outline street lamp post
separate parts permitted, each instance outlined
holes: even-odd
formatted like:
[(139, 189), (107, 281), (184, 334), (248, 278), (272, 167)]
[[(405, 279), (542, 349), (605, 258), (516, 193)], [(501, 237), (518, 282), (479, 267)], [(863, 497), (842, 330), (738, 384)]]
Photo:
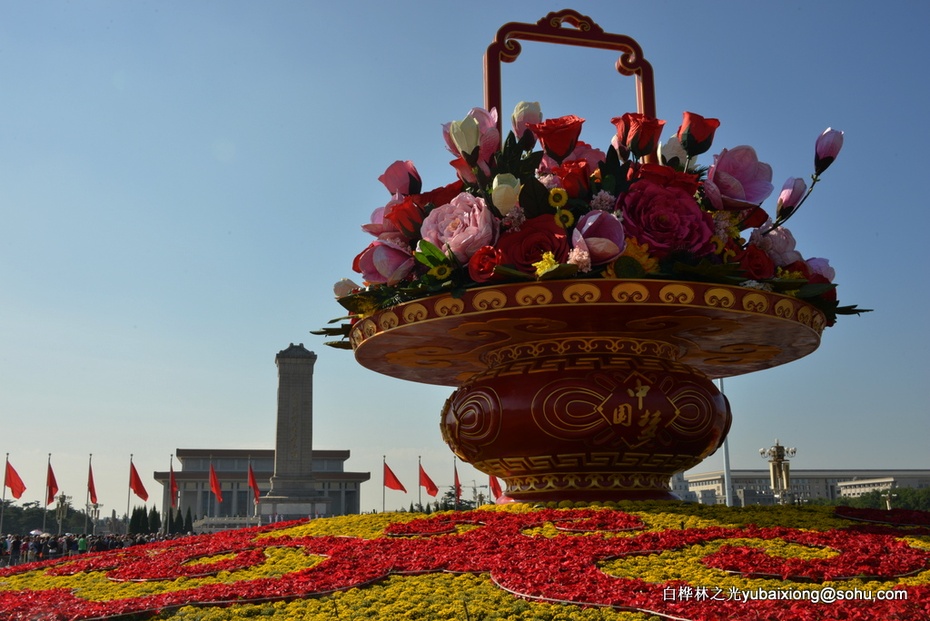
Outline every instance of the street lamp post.
[(57, 497), (56, 516), (58, 524), (58, 535), (61, 536), (63, 524), (67, 516), (68, 503), (71, 498), (62, 493)]
[(770, 482), (773, 494), (779, 504), (785, 504), (789, 495), (790, 483), (790, 466), (787, 457), (794, 457), (796, 453), (796, 449), (780, 445), (779, 441), (776, 437), (775, 446), (760, 449), (760, 456), (769, 460)]

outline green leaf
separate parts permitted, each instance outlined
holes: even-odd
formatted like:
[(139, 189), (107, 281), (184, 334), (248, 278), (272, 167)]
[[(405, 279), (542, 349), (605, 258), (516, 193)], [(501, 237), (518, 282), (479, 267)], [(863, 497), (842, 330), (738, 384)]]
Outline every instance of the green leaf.
[(545, 214), (554, 214), (555, 210), (549, 204), (549, 189), (538, 180), (534, 178), (524, 182), (519, 197), (519, 203), (522, 208), (527, 219), (530, 219)]
[(449, 259), (442, 250), (433, 244), (425, 240), (420, 240), (417, 249), (414, 254), (417, 261), (431, 268), (446, 264), (449, 264)]
[(613, 270), (615, 275), (620, 278), (629, 278), (634, 279), (646, 277), (646, 272), (640, 263), (632, 257), (626, 256), (621, 256), (613, 262)]

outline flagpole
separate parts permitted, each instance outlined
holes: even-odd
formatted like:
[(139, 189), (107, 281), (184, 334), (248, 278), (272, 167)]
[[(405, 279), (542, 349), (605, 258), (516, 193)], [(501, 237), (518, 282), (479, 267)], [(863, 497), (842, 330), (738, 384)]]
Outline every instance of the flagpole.
[[(90, 495), (90, 490), (89, 485), (87, 487), (85, 501), (85, 507), (84, 534), (86, 535), (87, 531)], [(89, 468), (88, 472), (91, 473), (92, 463), (92, 454), (89, 454)]]
[(421, 512), (423, 511), (422, 500), (422, 486), (421, 481), (419, 481), (420, 477), (419, 473), (422, 472), (421, 458), (418, 454), (418, 508)]
[(453, 453), (453, 467), (454, 473), (453, 484), (454, 506), (454, 510), (459, 511), (459, 494), (457, 476), (456, 457)]
[[(734, 501), (732, 495), (732, 485), (730, 463), (728, 442), (728, 438), (725, 436), (723, 444), (724, 472), (725, 505), (732, 508)], [(721, 394), (724, 394), (724, 381), (722, 377), (719, 380), (720, 390)]]
[(3, 532), (2, 524), (3, 526), (3, 518), (5, 511), (5, 493), (7, 486), (7, 474), (9, 466), (9, 462), (8, 459), (9, 453), (6, 453), (5, 461), (4, 474), (3, 486), (2, 495), (2, 501), (0, 501), (0, 536)]
[(385, 477), (386, 459), (386, 455), (383, 455), (382, 480), (382, 513), (386, 512), (385, 511)]
[(46, 528), (47, 507), (48, 505), (49, 479), (48, 474), (50, 467), (50, 460), (51, 452), (48, 455), (47, 467), (47, 471), (45, 491), (45, 496), (43, 500), (46, 500), (45, 504), (43, 508), (43, 514), (42, 531), (45, 532)]
[(165, 535), (168, 535), (171, 528), (169, 522), (173, 517), (173, 511), (176, 500), (172, 485), (173, 481), (173, 454), (169, 454), (169, 471), (168, 492), (169, 496), (168, 519), (165, 523)]
[(126, 534), (129, 535), (129, 516), (131, 496), (132, 486), (132, 476), (133, 458), (133, 454), (130, 454), (130, 481), (129, 490), (127, 490), (127, 494), (126, 525)]

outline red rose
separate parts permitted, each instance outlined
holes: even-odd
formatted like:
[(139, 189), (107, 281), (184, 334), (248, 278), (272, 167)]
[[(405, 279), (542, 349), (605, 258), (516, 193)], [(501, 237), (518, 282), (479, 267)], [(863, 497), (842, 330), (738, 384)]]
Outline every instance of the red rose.
[(551, 170), (551, 173), (559, 177), (562, 186), (571, 198), (577, 198), (588, 190), (590, 174), (588, 164), (585, 160), (571, 160)]
[(708, 118), (686, 111), (683, 116), (682, 124), (678, 130), (677, 136), (682, 147), (690, 158), (708, 151), (712, 143), (716, 129), (720, 126), (720, 120), (712, 118)]
[(419, 195), (415, 199), (418, 205), (424, 207), (428, 204), (439, 206), (447, 204), (462, 192), (464, 187), (463, 183), (459, 180), (450, 184)]
[(426, 214), (424, 209), (417, 204), (415, 196), (407, 196), (400, 202), (389, 205), (385, 208), (383, 218), (388, 220), (410, 241), (418, 238), (421, 225)]
[(562, 263), (566, 261), (569, 251), (569, 244), (565, 229), (559, 226), (552, 214), (545, 214), (528, 220), (522, 224), (519, 231), (512, 231), (504, 234), (498, 239), (497, 247), (503, 255), (503, 263), (514, 266), (514, 268), (525, 273), (535, 274), (533, 263), (539, 262), (545, 252), (552, 252), (556, 261)]
[(647, 164), (649, 163), (636, 166), (635, 177), (639, 179), (645, 179), (666, 187), (678, 187), (693, 196), (696, 192), (699, 186), (696, 174), (691, 174), (678, 171), (670, 167), (656, 164)]
[(676, 250), (683, 250), (699, 255), (710, 254), (713, 249), (712, 239), (714, 232), (714, 223), (712, 217), (701, 209), (691, 194), (679, 187), (665, 186), (643, 179), (632, 184), (629, 190), (619, 197), (617, 207), (623, 211), (623, 225), (628, 236), (648, 245), (651, 253), (660, 258)]
[(542, 145), (547, 155), (561, 163), (574, 149), (581, 130), (584, 119), (570, 115), (544, 121), (543, 123), (529, 124), (530, 129)]
[(470, 259), (467, 266), (469, 275), (472, 280), (479, 283), (489, 282), (495, 278), (494, 269), (503, 262), (503, 252), (492, 246), (483, 246), (476, 251)]
[(754, 244), (750, 244), (740, 252), (735, 257), (745, 275), (749, 278), (755, 280), (762, 280), (772, 278), (775, 274), (775, 264), (765, 251)]
[(626, 113), (620, 117), (613, 118), (611, 121), (617, 129), (618, 141), (638, 158), (654, 153), (659, 143), (660, 137), (665, 121), (654, 119), (638, 113)]

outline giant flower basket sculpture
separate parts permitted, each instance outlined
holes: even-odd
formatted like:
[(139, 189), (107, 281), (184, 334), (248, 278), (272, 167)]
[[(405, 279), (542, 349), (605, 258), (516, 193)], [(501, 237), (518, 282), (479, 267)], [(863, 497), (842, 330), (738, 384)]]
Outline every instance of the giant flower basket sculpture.
[[(458, 180), (425, 193), (413, 163), (395, 161), (380, 178), (393, 197), (363, 228), (377, 238), (353, 262), (366, 283), (338, 282), (336, 296), (350, 312), (349, 322), (321, 333), (346, 337), (334, 345), (351, 347), (362, 366), (400, 379), (458, 387), (441, 412), (440, 431), (454, 453), (483, 472), (506, 480), (508, 498), (525, 501), (670, 498), (669, 477), (697, 464), (721, 446), (731, 423), (730, 405), (711, 380), (781, 365), (816, 350), (823, 330), (840, 315), (861, 311), (837, 304), (833, 270), (825, 259), (803, 259), (785, 225), (841, 150), (843, 133), (829, 128), (817, 139), (811, 185), (792, 177), (783, 185), (772, 220), (760, 205), (773, 191), (771, 170), (748, 145), (721, 150), (709, 167), (698, 166), (697, 157), (710, 149), (719, 121), (687, 112), (675, 136), (661, 145), (664, 122), (656, 119), (652, 70), (634, 39), (605, 32), (587, 17), (568, 10), (550, 14), (535, 24), (510, 23), (500, 29), (485, 58), (485, 105), (443, 128)], [(583, 120), (572, 115), (544, 121), (539, 104), (520, 102), (512, 116), (513, 130), (502, 142), (500, 116), (500, 61), (513, 62), (520, 51), (519, 39), (619, 50), (618, 71), (636, 78), (638, 110), (612, 119), (616, 132), (606, 153), (579, 141)]]

